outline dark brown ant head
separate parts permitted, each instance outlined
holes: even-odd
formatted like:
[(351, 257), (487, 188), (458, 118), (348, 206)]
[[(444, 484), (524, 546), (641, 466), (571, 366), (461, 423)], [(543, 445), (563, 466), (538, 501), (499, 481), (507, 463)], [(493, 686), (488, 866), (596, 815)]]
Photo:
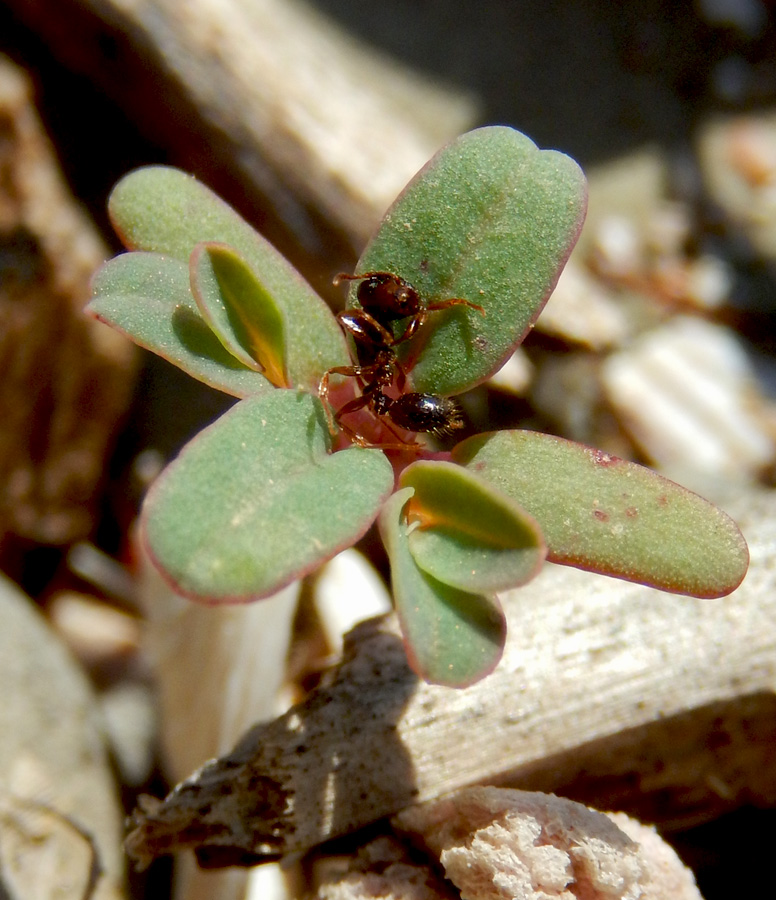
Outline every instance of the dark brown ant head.
[(341, 280), (361, 280), (357, 293), (357, 298), (362, 308), (380, 322), (385, 323), (416, 315), (422, 308), (421, 298), (414, 286), (397, 275), (389, 272), (369, 272), (353, 275), (342, 274), (338, 275), (335, 284)]

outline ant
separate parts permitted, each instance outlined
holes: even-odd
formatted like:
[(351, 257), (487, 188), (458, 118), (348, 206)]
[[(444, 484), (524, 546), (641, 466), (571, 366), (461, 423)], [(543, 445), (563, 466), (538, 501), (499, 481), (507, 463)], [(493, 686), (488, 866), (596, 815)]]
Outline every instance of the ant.
[[(430, 312), (456, 305), (465, 305), (486, 314), (483, 307), (458, 297), (432, 303), (424, 303), (415, 287), (397, 275), (387, 272), (368, 272), (358, 275), (339, 274), (334, 281), (335, 285), (344, 280), (361, 280), (357, 293), (361, 307), (340, 312), (336, 317), (340, 325), (354, 340), (357, 364), (332, 368), (323, 374), (319, 387), (319, 394), (324, 403), (331, 433), (335, 434), (335, 421), (359, 446), (376, 446), (341, 421), (344, 416), (366, 408), (380, 418), (399, 443), (378, 445), (388, 449), (405, 449), (418, 444), (405, 440), (393, 426), (416, 433), (425, 432), (440, 436), (464, 427), (463, 413), (455, 400), (431, 394), (404, 391), (408, 373), (396, 355), (395, 346), (411, 339), (426, 321)], [(362, 394), (341, 407), (332, 418), (328, 399), (330, 374), (338, 374), (355, 378)], [(406, 318), (410, 320), (401, 334), (397, 338), (390, 328), (393, 323)], [(392, 386), (400, 393), (398, 397), (391, 396), (384, 390)]]

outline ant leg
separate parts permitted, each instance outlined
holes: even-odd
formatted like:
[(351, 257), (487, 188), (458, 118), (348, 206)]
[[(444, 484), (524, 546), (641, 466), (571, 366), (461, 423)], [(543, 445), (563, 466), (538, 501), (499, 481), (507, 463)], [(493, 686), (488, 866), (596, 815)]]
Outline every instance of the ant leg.
[(407, 373), (403, 364), (395, 357), (393, 361), (393, 366), (395, 370), (395, 385), (399, 392), (403, 393), (405, 389), (407, 380)]
[[(377, 394), (373, 391), (364, 394), (348, 402), (336, 412), (334, 417), (337, 424), (348, 437), (356, 444), (361, 447), (368, 448), (406, 450), (416, 448), (415, 452), (419, 452), (422, 446), (415, 440), (408, 441), (403, 438), (389, 418), (389, 410), (394, 401), (382, 393)], [(343, 421), (342, 417), (369, 406), (380, 421), (381, 425), (394, 435), (396, 442), (370, 441)]]
[(412, 315), (403, 333), (397, 338), (392, 339), (393, 345), (397, 345), (411, 339), (421, 326), (427, 320), (427, 311), (423, 309)]
[(372, 398), (370, 394), (362, 394), (362, 395), (351, 400), (343, 405), (335, 414), (335, 418), (338, 423), (342, 416), (355, 412), (369, 405)]
[(374, 446), (373, 444), (352, 428), (342, 421), (343, 416), (355, 412), (369, 405), (372, 400), (371, 394), (362, 394), (342, 406), (334, 415), (334, 419), (342, 431), (356, 444), (361, 447), (370, 447)]
[[(367, 449), (395, 450), (400, 451), (418, 453), (423, 449), (423, 445), (415, 441), (403, 441), (400, 436), (396, 434), (397, 442), (383, 441), (375, 442), (367, 439), (343, 422), (339, 422), (340, 427), (355, 445)], [(395, 434), (395, 431), (391, 428), (390, 430)]]
[(424, 308), (418, 311), (410, 320), (402, 335), (394, 339), (393, 344), (397, 345), (408, 340), (413, 337), (418, 330), (424, 325), (428, 318), (430, 312), (442, 310), (452, 306), (464, 305), (479, 312), (484, 316), (486, 315), (485, 309), (481, 306), (470, 301), (460, 298), (450, 298), (443, 301), (439, 301), (430, 303)]
[(444, 309), (451, 306), (458, 305), (464, 305), (479, 312), (484, 316), (486, 315), (485, 309), (481, 306), (463, 298), (450, 298), (443, 301), (439, 301), (428, 304), (426, 308), (429, 311), (434, 311)]
[(318, 388), (318, 395), (323, 405), (327, 421), (329, 431), (332, 436), (335, 436), (336, 432), (333, 416), (329, 400), (329, 380), (330, 370), (327, 370), (321, 377)]
[(329, 379), (331, 374), (337, 374), (349, 377), (354, 377), (358, 379), (359, 386), (363, 387), (362, 380), (362, 374), (367, 367), (353, 366), (338, 366), (327, 370), (321, 377), (318, 388), (318, 395), (323, 404), (330, 433), (332, 436), (336, 436), (336, 431), (335, 420), (338, 416), (332, 413), (331, 405), (329, 399)]
[(376, 271), (367, 272), (358, 274), (338, 273), (333, 280), (333, 285), (338, 286), (343, 281), (354, 281), (363, 280), (372, 277), (384, 276), (394, 278), (393, 273)]
[(479, 312), (484, 316), (486, 314), (483, 307), (470, 301), (460, 298), (450, 298), (443, 301), (432, 302), (412, 316), (403, 333), (398, 337), (392, 340), (394, 345), (402, 343), (411, 339), (420, 328), (424, 325), (427, 320), (429, 312), (442, 310), (452, 306), (464, 305)]

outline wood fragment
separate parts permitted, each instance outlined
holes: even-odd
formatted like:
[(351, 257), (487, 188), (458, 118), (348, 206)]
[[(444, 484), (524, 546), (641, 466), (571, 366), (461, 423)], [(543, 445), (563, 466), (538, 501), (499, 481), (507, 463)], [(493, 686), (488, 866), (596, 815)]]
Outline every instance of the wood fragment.
[(264, 210), (273, 209), (303, 244), (310, 241), (310, 209), (346, 234), (355, 248), (361, 246), (404, 184), (445, 142), (470, 127), (476, 114), (471, 96), (439, 86), (346, 33), (306, 3), (295, 0), (196, 0), (182, 4), (175, 0), (36, 0), (9, 0), (16, 13), (51, 44), (55, 53), (76, 69), (84, 71), (138, 121), (139, 126), (172, 148), (179, 162), (204, 174), (214, 163), (247, 194), (262, 198)]
[(196, 848), (201, 862), (213, 865), (275, 858), (347, 833), (413, 804), (471, 784), (496, 783), (562, 793), (601, 808), (621, 809), (646, 820), (672, 824), (700, 821), (747, 802), (776, 803), (776, 773), (768, 763), (776, 737), (776, 633), (762, 624), (776, 620), (776, 573), (771, 565), (776, 547), (776, 494), (749, 492), (726, 505), (748, 536), (753, 562), (742, 587), (723, 600), (694, 600), (549, 564), (531, 585), (503, 597), (510, 633), (502, 662), (490, 677), (461, 692), (421, 683), (407, 667), (394, 618), (374, 619), (355, 628), (346, 642), (344, 660), (325, 685), (278, 720), (252, 728), (229, 755), (210, 762), (161, 801), (149, 801), (136, 813), (127, 848), (140, 863), (186, 846)]

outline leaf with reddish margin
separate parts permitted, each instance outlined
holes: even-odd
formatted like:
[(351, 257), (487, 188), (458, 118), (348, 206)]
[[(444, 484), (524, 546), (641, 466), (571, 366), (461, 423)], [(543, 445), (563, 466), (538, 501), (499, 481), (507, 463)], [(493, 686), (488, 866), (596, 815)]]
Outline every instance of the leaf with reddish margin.
[(391, 576), (394, 601), (402, 630), (409, 662), (414, 671), (426, 681), (451, 687), (463, 688), (481, 679), (491, 672), (501, 658), (506, 634), (506, 621), (496, 597), (462, 591), (438, 581), (417, 566), (409, 549), (406, 507), (413, 492), (413, 488), (406, 488), (394, 493), (384, 506), (379, 517), (379, 526), (391, 565)]
[(86, 308), (87, 312), (125, 334), (141, 346), (156, 353), (193, 377), (217, 389), (240, 398), (272, 390), (272, 384), (254, 368), (248, 368), (224, 348), (198, 311), (190, 289), (188, 265), (182, 261), (155, 253), (125, 253), (105, 263), (97, 272), (93, 281), (94, 296)]
[(276, 388), (267, 394), (243, 400), (188, 443), (152, 486), (146, 498), (141, 515), (142, 533), (155, 563), (178, 592), (205, 603), (244, 602), (271, 595), (291, 581), (307, 573), (363, 536), (393, 488), (393, 469), (380, 450), (353, 448), (331, 455), (330, 439), (321, 402), (309, 394)]
[(409, 547), (416, 564), (435, 579), (458, 589), (477, 593), (501, 591), (525, 584), (538, 574), (546, 554), (545, 543), (537, 523), (517, 503), (458, 465), (440, 461), (419, 461), (403, 469), (399, 486), (415, 488), (408, 505)]
[(283, 315), (273, 298), (253, 272), (229, 245), (203, 242), (194, 248), (189, 262), (192, 291), (199, 311), (225, 348), (247, 366), (259, 369), (275, 387), (289, 387), (286, 369), (285, 325)]
[(696, 494), (646, 468), (568, 440), (530, 431), (506, 431), (474, 436), (455, 446), (452, 459), (520, 504), (538, 521), (547, 542), (549, 560), (696, 597), (721, 597), (738, 587), (748, 569), (748, 547), (738, 527), (725, 513)]
[[(411, 382), (416, 390), (441, 394), (459, 393), (478, 384), (497, 371), (529, 331), (549, 297), (582, 227), (587, 203), (586, 181), (580, 167), (569, 157), (555, 151), (540, 150), (530, 139), (510, 127), (496, 126), (472, 130), (444, 147), (410, 182), (387, 213), (357, 265), (356, 274), (374, 270), (395, 273), (414, 285), (426, 302), (459, 297), (484, 307), (486, 315), (460, 305), (432, 313), (421, 333), (398, 349), (404, 358), (412, 354)], [(356, 284), (351, 287), (349, 305), (357, 305)]]
[(287, 369), (291, 386), (314, 391), (323, 372), (332, 367), (347, 364), (349, 359), (344, 338), (335, 318), (324, 301), (285, 258), (233, 209), (194, 177), (173, 167), (149, 166), (131, 172), (118, 182), (109, 199), (109, 213), (115, 229), (128, 249), (155, 252), (174, 257), (187, 264), (196, 245), (205, 242), (215, 242), (229, 245), (249, 267), (283, 313), (286, 329)]

